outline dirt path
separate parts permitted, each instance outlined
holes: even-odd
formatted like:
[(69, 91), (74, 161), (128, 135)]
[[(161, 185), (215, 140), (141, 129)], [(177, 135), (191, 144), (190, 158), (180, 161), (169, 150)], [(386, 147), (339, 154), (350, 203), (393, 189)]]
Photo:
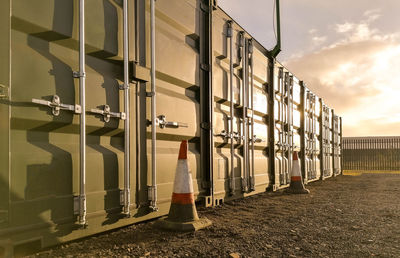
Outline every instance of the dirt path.
[(285, 195), (280, 192), (270, 192), (224, 204), (223, 206), (211, 209), (199, 209), (199, 215), (213, 220), (213, 227), (194, 233), (173, 233), (161, 231), (152, 227), (154, 221), (132, 226), (110, 233), (94, 237), (78, 242), (68, 244), (36, 254), (40, 257), (66, 257), (70, 256), (89, 257), (122, 257), (126, 256), (191, 257), (227, 257), (237, 255), (245, 257), (366, 257), (372, 256), (385, 257), (400, 257), (400, 175), (364, 174), (360, 176), (342, 176), (311, 184), (306, 187), (311, 191), (311, 195)]

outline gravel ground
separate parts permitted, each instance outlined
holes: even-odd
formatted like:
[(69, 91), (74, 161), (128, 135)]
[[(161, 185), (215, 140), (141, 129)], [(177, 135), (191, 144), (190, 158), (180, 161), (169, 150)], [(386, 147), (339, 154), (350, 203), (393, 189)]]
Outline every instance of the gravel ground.
[(308, 195), (287, 195), (281, 192), (268, 192), (251, 197), (227, 203), (220, 207), (199, 209), (199, 216), (210, 218), (213, 222), (212, 227), (193, 233), (178, 233), (161, 231), (153, 227), (154, 221), (131, 226), (112, 232), (56, 247), (31, 256), (32, 257), (175, 257), (289, 257), (400, 257), (400, 175), (378, 174), (364, 174), (360, 176), (341, 176), (324, 181), (314, 182), (306, 187), (312, 192)]

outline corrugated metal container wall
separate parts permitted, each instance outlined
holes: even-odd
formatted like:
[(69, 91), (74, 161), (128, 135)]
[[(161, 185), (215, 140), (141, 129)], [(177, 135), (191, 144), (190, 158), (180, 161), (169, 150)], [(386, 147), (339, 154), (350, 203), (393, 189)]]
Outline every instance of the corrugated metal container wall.
[[(269, 188), (275, 190), (289, 186), (293, 151), (299, 151), (305, 183), (340, 173), (340, 139), (341, 129), (330, 109), (297, 78), (269, 55), (268, 51), (211, 1), (189, 0), (157, 0), (155, 11), (155, 89), (151, 84), (152, 50), (151, 10), (150, 1), (143, 0), (129, 1), (126, 17), (120, 2), (86, 0), (85, 23), (85, 41), (80, 40), (80, 1), (47, 1), (9, 0), (0, 2), (0, 93), (0, 257), (5, 249), (32, 242), (42, 247), (48, 246), (164, 215), (168, 212), (172, 190), (179, 144), (183, 140), (189, 140), (188, 156), (197, 201), (204, 201), (206, 206), (220, 205), (224, 201), (262, 192)], [(87, 213), (86, 227), (77, 224), (83, 212)], [(86, 46), (85, 63), (78, 58)], [(80, 91), (83, 80), (86, 80), (86, 91)], [(336, 156), (332, 162), (332, 147)], [(87, 163), (81, 162), (84, 153)], [(128, 16), (127, 26), (122, 22)], [(128, 59), (124, 47), (128, 47)], [(128, 210), (131, 216), (125, 216)]]
[(400, 137), (343, 137), (343, 169), (348, 170), (389, 171), (400, 171)]

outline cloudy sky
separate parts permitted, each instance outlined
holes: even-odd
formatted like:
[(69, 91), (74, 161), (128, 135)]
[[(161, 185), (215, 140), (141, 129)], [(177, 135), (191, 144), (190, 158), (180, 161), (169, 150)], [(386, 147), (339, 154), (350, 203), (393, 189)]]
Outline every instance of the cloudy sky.
[[(306, 82), (309, 88), (322, 97), (327, 104), (335, 109), (336, 113), (343, 116), (344, 136), (400, 135), (400, 0), (392, 0), (371, 1), (365, 0), (337, 0), (333, 1), (309, 0), (281, 0), (282, 51), (277, 59), (283, 63), (298, 77)], [(218, 0), (219, 5), (244, 27), (259, 41), (269, 48), (274, 45), (273, 20), (273, 0)]]

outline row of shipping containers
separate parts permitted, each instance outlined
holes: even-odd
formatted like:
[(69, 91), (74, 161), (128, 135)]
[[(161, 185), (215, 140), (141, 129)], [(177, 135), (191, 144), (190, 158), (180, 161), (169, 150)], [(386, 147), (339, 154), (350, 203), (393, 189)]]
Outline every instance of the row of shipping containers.
[[(128, 1), (125, 13), (121, 2), (109, 0), (86, 0), (84, 42), (78, 26), (82, 20), (81, 1), (55, 1), (5, 0), (0, 3), (0, 149), (0, 251), (4, 253), (11, 248), (27, 245), (49, 246), (165, 215), (169, 208), (179, 147), (181, 140), (189, 141), (188, 157), (197, 202), (209, 206), (220, 205), (226, 201), (270, 190), (282, 189), (289, 185), (293, 151), (299, 151), (303, 176), (305, 183), (341, 174), (342, 119), (307, 87), (305, 83), (276, 61), (264, 47), (212, 1), (201, 0), (156, 0), (154, 31), (151, 25), (151, 0)], [(82, 51), (86, 54), (82, 69)], [(82, 82), (86, 88), (82, 94)]]
[(376, 171), (400, 171), (400, 137), (392, 136), (385, 137), (385, 136), (379, 137), (343, 137), (343, 170)]

